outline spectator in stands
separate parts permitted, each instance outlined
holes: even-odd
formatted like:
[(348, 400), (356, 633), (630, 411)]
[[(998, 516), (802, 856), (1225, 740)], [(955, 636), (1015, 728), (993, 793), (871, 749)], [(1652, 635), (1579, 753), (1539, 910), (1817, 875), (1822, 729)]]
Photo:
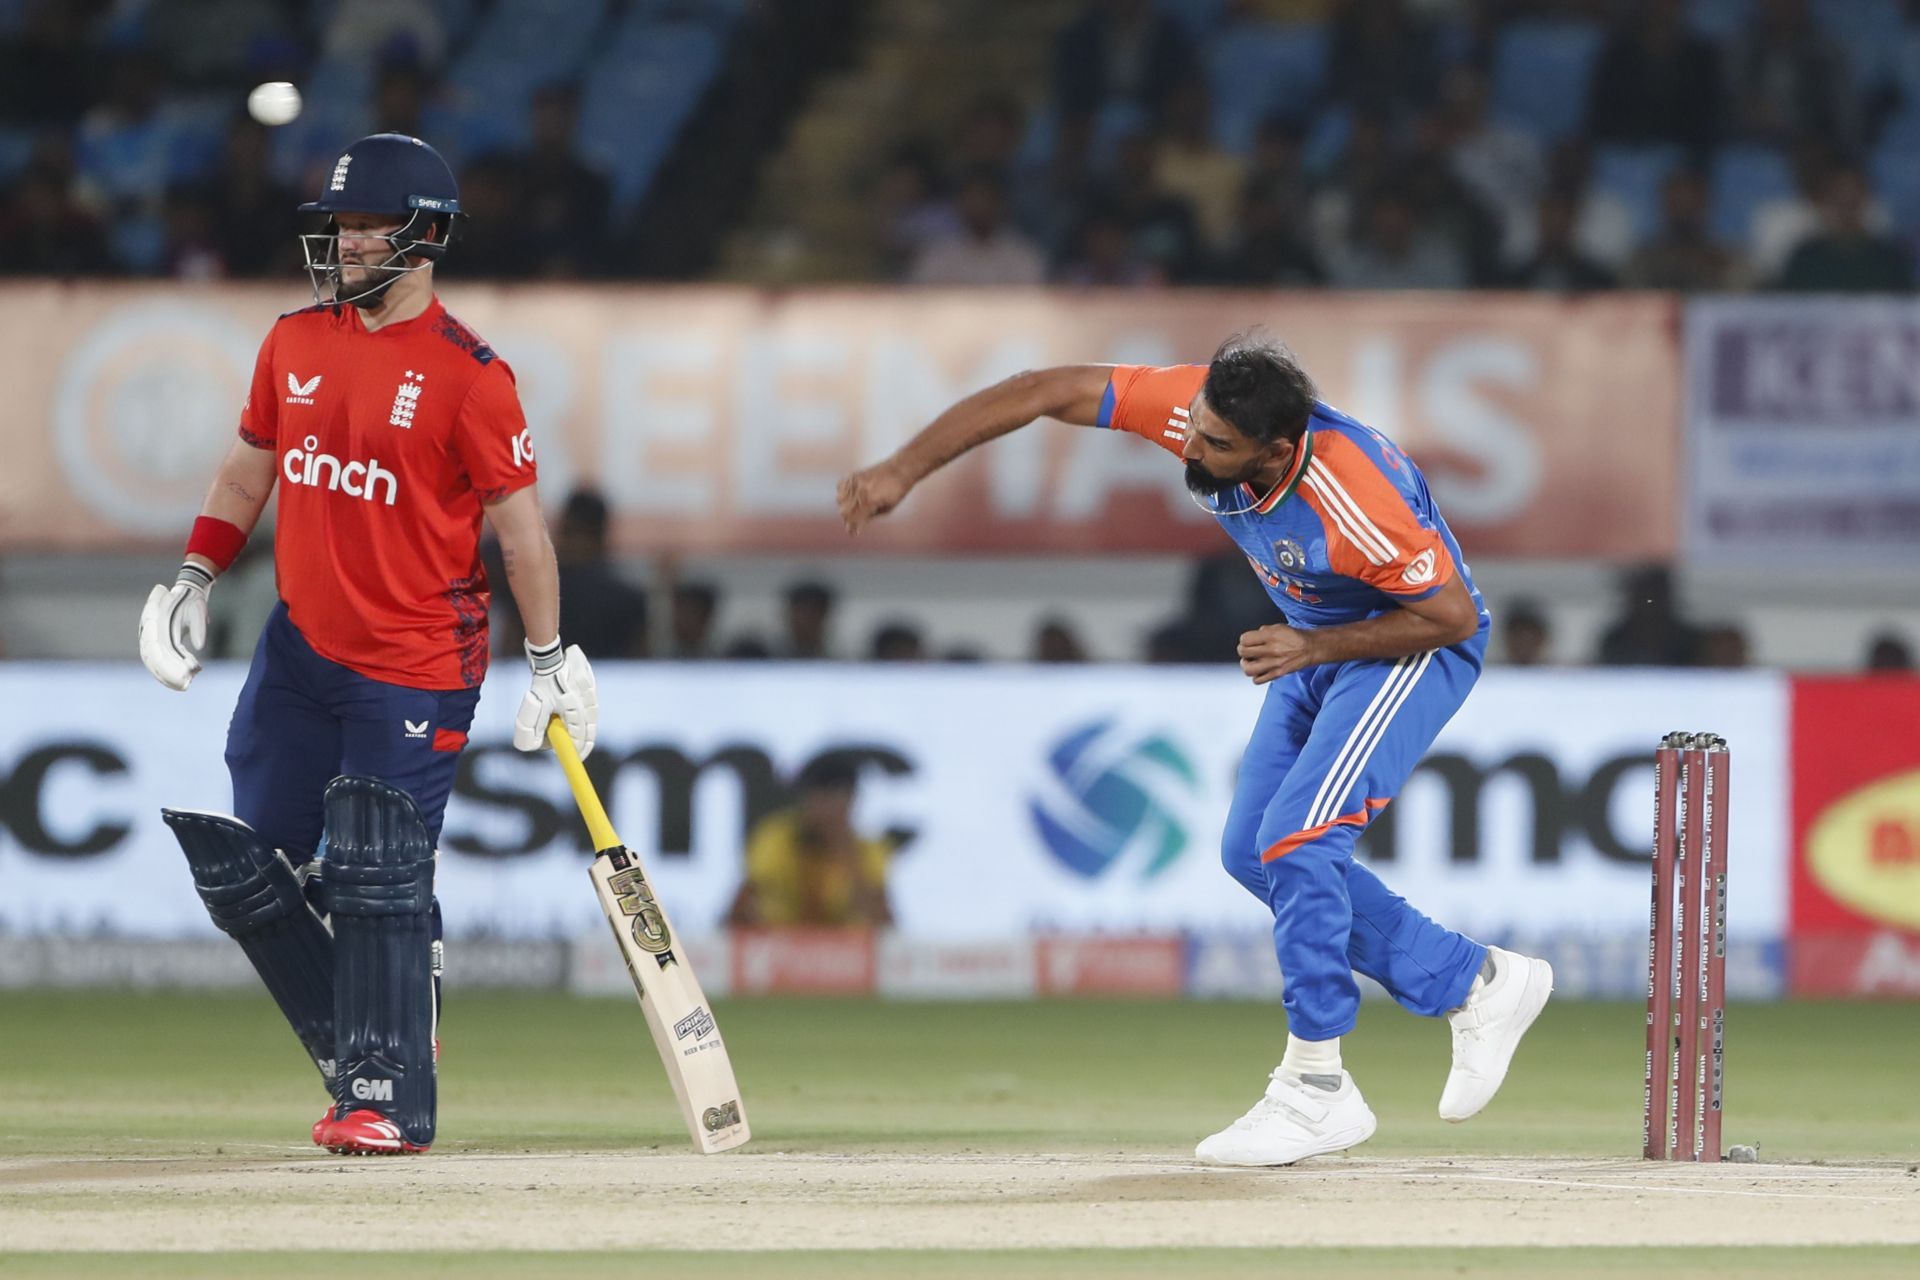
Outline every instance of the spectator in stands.
[(1383, 111), (1364, 107), (1354, 109), (1339, 157), (1319, 184), (1310, 206), (1312, 241), (1319, 261), (1327, 264), (1347, 251), (1360, 221), (1368, 194), (1399, 180), (1401, 158), (1395, 143), (1391, 122)]
[(1628, 5), (1596, 62), (1590, 90), (1589, 131), (1595, 141), (1643, 145), (1670, 144), (1688, 147), (1699, 159), (1718, 138), (1723, 93), (1719, 56), (1712, 44), (1689, 29), (1683, 0), (1638, 0)]
[(1671, 572), (1666, 566), (1655, 564), (1640, 567), (1625, 574), (1620, 581), (1622, 603), (1620, 615), (1603, 634), (1595, 661), (1603, 665), (1692, 666), (1700, 653), (1700, 633), (1679, 614), (1675, 605)]
[(1517, 221), (1533, 217), (1534, 207), (1545, 185), (1546, 170), (1538, 143), (1528, 134), (1493, 120), (1488, 111), (1488, 89), (1484, 75), (1464, 65), (1446, 73), (1437, 141), (1445, 147), (1452, 175), (1481, 206), (1497, 217), (1507, 240), (1512, 239), (1508, 229)]
[(1758, 13), (1737, 38), (1727, 60), (1731, 124), (1738, 135), (1753, 141), (1782, 145), (1805, 135), (1848, 143), (1855, 137), (1854, 96), (1847, 81), (1843, 54), (1810, 17), (1806, 0), (1760, 0)]
[(1025, 116), (1018, 102), (1003, 93), (985, 93), (974, 98), (962, 112), (952, 148), (955, 168), (962, 173), (983, 170), (994, 173), (1004, 180), (1011, 179), (1014, 162), (1024, 135)]
[(217, 234), (215, 246), (220, 256), (221, 274), (233, 277), (253, 277), (296, 272), (300, 265), (298, 195), (271, 176), (268, 129), (242, 113), (228, 127), (220, 171), (199, 191)]
[(794, 782), (792, 804), (761, 819), (748, 834), (745, 876), (728, 913), (727, 924), (736, 927), (884, 927), (894, 919), (887, 895), (888, 841), (861, 836), (852, 823), (859, 771), (850, 757), (830, 752), (806, 764)]
[(1156, 665), (1181, 664), (1199, 661), (1194, 652), (1186, 620), (1176, 619), (1165, 622), (1148, 633), (1144, 646), (1143, 659), (1146, 663)]
[[(1636, 248), (1633, 214), (1623, 199), (1591, 181), (1591, 150), (1583, 140), (1574, 137), (1557, 144), (1549, 155), (1547, 191), (1563, 194), (1576, 208), (1573, 238), (1581, 254), (1617, 276)], [(1507, 227), (1509, 237), (1503, 255), (1509, 263), (1525, 263), (1538, 251), (1538, 218)]]
[(1907, 249), (1892, 239), (1874, 234), (1868, 227), (1869, 191), (1865, 174), (1853, 165), (1841, 165), (1829, 173), (1823, 193), (1820, 231), (1803, 241), (1791, 254), (1778, 282), (1778, 287), (1789, 291), (1835, 293), (1910, 292), (1915, 283), (1913, 258)]
[(723, 656), (730, 661), (766, 660), (774, 657), (772, 649), (759, 635), (752, 633), (745, 633), (734, 638), (729, 644)]
[(609, 510), (605, 499), (595, 490), (580, 487), (567, 496), (554, 537), (559, 572), (561, 632), (593, 659), (642, 658), (649, 652), (647, 595), (622, 576), (609, 557)]
[(958, 232), (928, 242), (916, 257), (909, 278), (916, 284), (962, 286), (1039, 284), (1045, 277), (1045, 258), (1037, 245), (1007, 221), (1003, 180), (989, 171), (976, 171), (966, 177), (958, 190), (956, 205), (961, 224)]
[(151, 57), (137, 50), (124, 50), (112, 58), (106, 98), (82, 117), (74, 135), (74, 154), (82, 201), (98, 208), (108, 228), (111, 246), (121, 266), (137, 271), (152, 271), (161, 267), (165, 249), (163, 206), (174, 159), (174, 134), (159, 109), (163, 72)]
[(1539, 666), (1550, 664), (1551, 633), (1546, 615), (1533, 601), (1522, 599), (1511, 602), (1500, 614), (1502, 645), (1505, 663), (1511, 666)]
[(1663, 227), (1634, 254), (1627, 267), (1626, 281), (1632, 287), (1690, 292), (1728, 290), (1745, 284), (1745, 269), (1738, 256), (1714, 241), (1709, 224), (1709, 189), (1705, 177), (1697, 171), (1683, 168), (1668, 176), (1662, 187)]
[(1298, 188), (1267, 177), (1249, 182), (1243, 194), (1236, 241), (1214, 267), (1213, 278), (1223, 284), (1268, 287), (1316, 287), (1325, 283), (1326, 273), (1312, 247), (1307, 231), (1306, 216)]
[(0, 204), (0, 274), (78, 277), (110, 273), (115, 267), (103, 231), (90, 213), (72, 199), (67, 181), (58, 168), (36, 162), (13, 185), (11, 193)]
[(1138, 130), (1121, 140), (1115, 151), (1113, 174), (1092, 195), (1089, 206), (1126, 223), (1135, 255), (1156, 267), (1164, 279), (1178, 283), (1189, 279), (1201, 261), (1201, 242), (1196, 215), (1187, 201), (1165, 188), (1157, 170), (1159, 147), (1153, 134)]
[(1128, 223), (1115, 213), (1096, 206), (1086, 216), (1073, 240), (1070, 256), (1055, 272), (1054, 279), (1061, 284), (1079, 287), (1143, 287), (1166, 284), (1166, 276), (1161, 267), (1138, 253)]
[(1089, 662), (1089, 655), (1078, 634), (1067, 620), (1057, 615), (1042, 620), (1034, 635), (1031, 660), (1036, 663), (1049, 664), (1075, 664)]
[(1379, 104), (1396, 110), (1424, 108), (1434, 100), (1437, 77), (1436, 40), (1434, 31), (1411, 15), (1406, 0), (1346, 0), (1334, 11), (1329, 26), (1329, 58), (1328, 95), (1338, 102)]
[(466, 165), (460, 175), (459, 186), (462, 208), (466, 215), (454, 233), (459, 239), (459, 255), (448, 259), (460, 277), (481, 280), (507, 279), (526, 273), (532, 260), (533, 249), (519, 226), (521, 194), (517, 185), (517, 171), (510, 157), (495, 154)]
[(1329, 280), (1334, 287), (1352, 290), (1465, 289), (1471, 280), (1467, 257), (1462, 248), (1444, 233), (1426, 223), (1403, 188), (1388, 186), (1375, 193), (1360, 210), (1361, 227), (1353, 242), (1329, 261)]
[(920, 631), (910, 623), (897, 620), (881, 624), (875, 631), (870, 644), (869, 659), (876, 662), (923, 662), (928, 660), (928, 651)]
[(1056, 122), (1052, 146), (1042, 162), (1016, 171), (1010, 191), (1018, 225), (1045, 250), (1057, 254), (1063, 252), (1078, 223), (1079, 211), (1088, 206), (1097, 178), (1093, 162), (1091, 117), (1083, 116), (1063, 117)]
[(1400, 173), (1393, 184), (1402, 188), (1412, 208), (1418, 212), (1423, 229), (1438, 232), (1441, 238), (1460, 249), (1465, 258), (1469, 285), (1493, 283), (1500, 271), (1503, 224), (1496, 210), (1486, 205), (1453, 171), (1446, 148), (1447, 133), (1438, 114), (1428, 114), (1415, 120), (1412, 140), (1401, 162)]
[(944, 194), (939, 163), (928, 142), (917, 139), (901, 144), (890, 158), (874, 186), (873, 205), (879, 229), (882, 274), (891, 280), (904, 277), (919, 254), (932, 242), (961, 234), (963, 229), (957, 210)]
[(1213, 136), (1213, 106), (1204, 79), (1194, 78), (1173, 87), (1165, 98), (1163, 119), (1154, 166), (1162, 189), (1192, 209), (1205, 250), (1218, 254), (1232, 239), (1240, 195), (1246, 179), (1246, 161), (1218, 145)]
[(1702, 667), (1731, 669), (1744, 668), (1750, 664), (1749, 644), (1744, 630), (1735, 623), (1722, 622), (1707, 626), (1701, 631), (1699, 639), (1698, 662)]
[(1166, 94), (1175, 86), (1202, 74), (1197, 56), (1180, 23), (1156, 10), (1151, 0), (1092, 0), (1082, 14), (1059, 34), (1053, 49), (1053, 98), (1060, 114), (1093, 116), (1113, 102), (1133, 103), (1156, 115)]
[(1887, 630), (1876, 635), (1871, 639), (1866, 657), (1865, 668), (1868, 673), (1912, 673), (1915, 669), (1915, 659), (1912, 647), (1905, 637)]
[(531, 145), (528, 151), (516, 158), (517, 188), (513, 226), (523, 248), (525, 273), (551, 278), (575, 279), (604, 272), (603, 248), (609, 232), (612, 188), (607, 176), (584, 162), (577, 150), (579, 93), (572, 85), (545, 86), (533, 96), (529, 121)]
[(226, 276), (225, 257), (210, 199), (198, 189), (184, 189), (170, 193), (166, 202), (167, 245), (164, 264), (165, 272), (176, 280), (206, 282)]
[[(1824, 140), (1809, 138), (1796, 143), (1791, 152), (1794, 192), (1763, 203), (1751, 216), (1749, 241), (1754, 273), (1759, 280), (1776, 281), (1795, 249), (1824, 229), (1823, 207), (1832, 174), (1847, 162)], [(1883, 202), (1871, 197), (1862, 218), (1867, 231), (1885, 236), (1893, 227), (1890, 215)]]
[(378, 70), (372, 106), (373, 131), (390, 131), (419, 137), (423, 132), (422, 119), (426, 104), (433, 89), (432, 79), (423, 67), (408, 58), (400, 57), (385, 61)]
[(829, 640), (831, 617), (836, 602), (833, 590), (822, 582), (806, 581), (791, 585), (785, 593), (784, 606), (785, 641), (781, 653), (782, 657), (799, 660), (824, 660), (832, 657)]
[(675, 660), (701, 660), (713, 657), (713, 632), (718, 606), (718, 590), (713, 584), (706, 582), (679, 582), (674, 585), (670, 599), (669, 626), (669, 651), (666, 656)]
[(1279, 117), (1272, 117), (1262, 122), (1255, 134), (1246, 172), (1245, 184), (1270, 183), (1304, 196), (1308, 182), (1303, 168), (1304, 132), (1298, 124)]
[(1163, 660), (1197, 662), (1238, 662), (1238, 644), (1242, 634), (1280, 620), (1272, 599), (1242, 553), (1228, 552), (1205, 556), (1195, 561), (1187, 590), (1184, 616), (1168, 629), (1169, 653), (1178, 653)]
[(1573, 197), (1565, 191), (1549, 191), (1537, 206), (1537, 246), (1531, 258), (1509, 272), (1504, 281), (1506, 288), (1573, 293), (1613, 288), (1618, 282), (1610, 271), (1584, 254), (1576, 240), (1577, 205)]

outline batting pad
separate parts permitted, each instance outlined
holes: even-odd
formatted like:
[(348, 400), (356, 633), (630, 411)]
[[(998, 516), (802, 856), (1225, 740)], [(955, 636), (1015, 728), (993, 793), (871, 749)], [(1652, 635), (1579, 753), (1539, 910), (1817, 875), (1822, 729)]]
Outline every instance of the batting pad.
[(238, 942), (323, 1076), (329, 1091), (338, 1097), (335, 1046), (334, 943), (327, 927), (306, 900), (297, 876), (283, 854), (270, 848), (253, 829), (233, 817), (192, 810), (162, 809), (163, 819), (176, 835), (191, 870), (196, 889), (216, 926)]
[(340, 1104), (346, 1109), (371, 1108), (397, 1123), (409, 1141), (424, 1146), (433, 1141), (436, 1118), (436, 1085), (433, 1059), (432, 890), (435, 854), (419, 811), (407, 793), (370, 777), (343, 776), (330, 783), (324, 796), (328, 852), (321, 893), (333, 925)]

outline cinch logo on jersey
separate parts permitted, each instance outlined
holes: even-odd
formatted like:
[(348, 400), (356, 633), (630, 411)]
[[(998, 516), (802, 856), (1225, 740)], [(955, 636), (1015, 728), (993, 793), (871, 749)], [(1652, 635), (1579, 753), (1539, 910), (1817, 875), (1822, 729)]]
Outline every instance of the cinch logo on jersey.
[(356, 461), (344, 463), (333, 455), (313, 452), (318, 448), (318, 436), (310, 435), (304, 438), (303, 448), (288, 450), (283, 460), (282, 473), (289, 484), (337, 490), (367, 501), (376, 501), (376, 485), (384, 485), (384, 504), (392, 506), (397, 500), (397, 475), (381, 467), (376, 459), (363, 463)]
[(289, 404), (314, 405), (313, 395), (321, 383), (323, 375), (316, 375), (302, 383), (293, 372), (288, 372), (286, 376), (288, 395), (285, 402)]
[(394, 1095), (393, 1081), (388, 1079), (355, 1078), (350, 1089), (354, 1097), (359, 1100), (392, 1102)]
[(425, 375), (408, 369), (405, 380), (397, 388), (395, 398), (390, 409), (389, 425), (410, 429), (415, 414), (417, 403), (422, 392)]
[(1048, 754), (1044, 792), (1029, 802), (1029, 813), (1048, 851), (1065, 866), (1082, 876), (1096, 878), (1122, 862), (1136, 868), (1139, 879), (1148, 880), (1165, 871), (1185, 850), (1188, 834), (1176, 814), (1183, 800), (1198, 791), (1198, 778), (1189, 760), (1170, 740), (1159, 734), (1137, 737), (1115, 731), (1110, 721), (1100, 721), (1072, 732)]

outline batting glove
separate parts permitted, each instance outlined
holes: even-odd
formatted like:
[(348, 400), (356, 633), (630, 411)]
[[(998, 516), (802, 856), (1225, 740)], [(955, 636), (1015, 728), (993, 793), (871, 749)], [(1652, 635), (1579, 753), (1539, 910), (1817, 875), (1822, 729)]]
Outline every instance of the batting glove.
[(523, 751), (536, 751), (544, 745), (546, 727), (551, 718), (559, 715), (582, 760), (592, 753), (597, 730), (597, 694), (595, 680), (588, 660), (577, 644), (563, 649), (558, 638), (550, 646), (525, 645), (533, 675), (532, 687), (524, 697), (515, 721), (514, 746)]
[(202, 667), (198, 654), (204, 649), (208, 627), (208, 600), (213, 578), (204, 568), (190, 562), (182, 564), (174, 586), (156, 585), (149, 594), (141, 615), (138, 632), (140, 655), (145, 666), (164, 686), (183, 692)]

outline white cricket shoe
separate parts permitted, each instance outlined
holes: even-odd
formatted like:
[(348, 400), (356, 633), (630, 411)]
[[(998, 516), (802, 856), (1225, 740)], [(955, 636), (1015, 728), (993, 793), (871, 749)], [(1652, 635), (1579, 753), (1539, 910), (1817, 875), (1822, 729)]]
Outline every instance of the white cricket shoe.
[(1465, 1004), (1446, 1015), (1452, 1029), (1452, 1066), (1439, 1103), (1439, 1117), (1450, 1122), (1461, 1122), (1479, 1113), (1500, 1089), (1520, 1040), (1544, 1008), (1553, 989), (1553, 973), (1548, 962), (1491, 947), (1496, 972), (1490, 982), (1476, 977)]
[(1339, 1089), (1328, 1092), (1275, 1069), (1263, 1096), (1241, 1119), (1198, 1144), (1195, 1154), (1203, 1162), (1237, 1166), (1279, 1166), (1356, 1146), (1374, 1135), (1377, 1121), (1348, 1073), (1342, 1070)]

